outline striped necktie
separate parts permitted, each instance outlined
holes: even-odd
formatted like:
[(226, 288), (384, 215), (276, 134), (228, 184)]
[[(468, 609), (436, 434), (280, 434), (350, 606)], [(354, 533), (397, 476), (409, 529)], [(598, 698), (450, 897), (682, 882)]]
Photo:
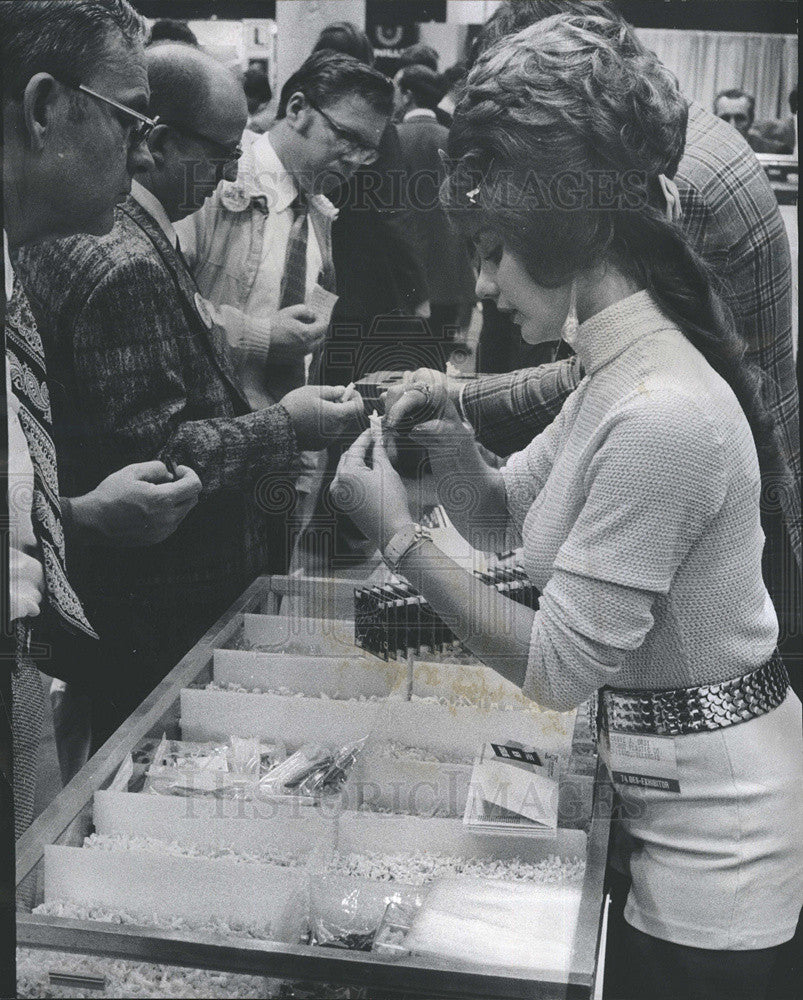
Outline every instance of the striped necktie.
[(291, 204), (294, 216), (287, 243), (284, 268), (281, 285), (279, 309), (303, 303), (306, 299), (306, 280), (309, 219), (307, 198), (300, 192)]
[(96, 634), (86, 617), (79, 599), (68, 580), (65, 565), (65, 551), (55, 451), (51, 427), (52, 422), (43, 345), (26, 295), (16, 278), (11, 299), (7, 306), (5, 319), (6, 349), (14, 393), (19, 401), (19, 421), (28, 444), (34, 472), (32, 519), (34, 531), (41, 548), (46, 588), (50, 604), (63, 623), (72, 630), (97, 638)]

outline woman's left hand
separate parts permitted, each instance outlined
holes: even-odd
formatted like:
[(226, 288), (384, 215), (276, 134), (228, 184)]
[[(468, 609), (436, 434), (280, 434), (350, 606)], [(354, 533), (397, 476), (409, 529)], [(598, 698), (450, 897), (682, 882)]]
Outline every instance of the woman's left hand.
[[(361, 530), (383, 551), (390, 539), (400, 530), (413, 522), (405, 487), (401, 478), (391, 464), (386, 451), (381, 442), (375, 440), (370, 428), (359, 436), (341, 458), (335, 478), (329, 489), (338, 508), (349, 515)], [(367, 464), (370, 452), (372, 465)]]

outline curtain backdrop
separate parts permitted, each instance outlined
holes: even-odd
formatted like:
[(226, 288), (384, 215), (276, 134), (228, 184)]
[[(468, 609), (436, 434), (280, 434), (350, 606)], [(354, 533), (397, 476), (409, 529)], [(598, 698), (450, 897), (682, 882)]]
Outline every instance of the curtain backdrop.
[(637, 35), (677, 77), (685, 94), (712, 111), (714, 96), (722, 90), (737, 87), (753, 95), (756, 101), (755, 118), (761, 120), (784, 118), (789, 115), (788, 94), (797, 83), (798, 61), (798, 41), (795, 35), (692, 31), (668, 29), (636, 29)]

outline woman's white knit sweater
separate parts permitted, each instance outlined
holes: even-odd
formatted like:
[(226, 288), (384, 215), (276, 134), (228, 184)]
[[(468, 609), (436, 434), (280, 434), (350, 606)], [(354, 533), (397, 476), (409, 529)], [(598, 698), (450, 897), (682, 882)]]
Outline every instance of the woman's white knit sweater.
[(649, 689), (695, 686), (719, 682), (754, 670), (771, 656), (777, 637), (777, 618), (760, 573), (764, 539), (759, 520), (760, 475), (752, 433), (735, 395), (644, 290), (610, 306), (580, 326), (574, 346), (587, 373), (554, 422), (523, 451), (511, 456), (503, 470), (514, 542), (523, 539), (525, 569), (542, 594), (533, 629), (524, 693), (544, 705), (563, 710), (579, 704), (600, 686)]

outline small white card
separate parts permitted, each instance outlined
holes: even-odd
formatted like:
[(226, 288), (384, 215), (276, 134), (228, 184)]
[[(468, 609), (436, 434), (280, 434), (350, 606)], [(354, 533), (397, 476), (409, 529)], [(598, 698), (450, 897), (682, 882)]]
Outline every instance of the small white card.
[(474, 765), (464, 823), (476, 831), (497, 832), (553, 832), (558, 824), (559, 762), (556, 755), (544, 753), (518, 744), (488, 743), (483, 746), (480, 758)]
[(674, 737), (630, 734), (611, 730), (608, 735), (611, 776), (614, 784), (676, 793), (680, 793), (680, 785)]
[(316, 283), (316, 284), (308, 295), (305, 301), (305, 305), (316, 314), (317, 318), (324, 319), (328, 324), (331, 320), (331, 317), (334, 307), (338, 300), (338, 295), (324, 289), (321, 285)]

